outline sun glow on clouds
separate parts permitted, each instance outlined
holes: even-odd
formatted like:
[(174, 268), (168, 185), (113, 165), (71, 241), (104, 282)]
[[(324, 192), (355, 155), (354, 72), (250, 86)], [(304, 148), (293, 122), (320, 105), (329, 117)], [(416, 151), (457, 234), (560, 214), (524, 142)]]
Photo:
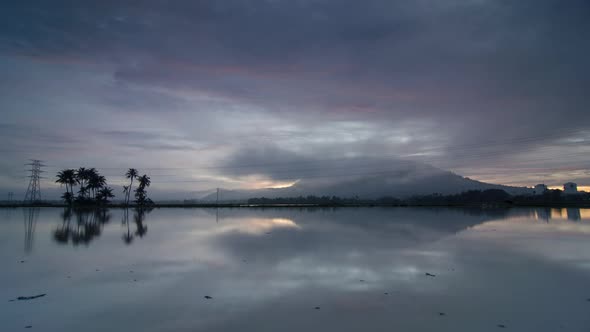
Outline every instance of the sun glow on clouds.
[(294, 185), (299, 182), (299, 179), (293, 180), (274, 180), (258, 175), (252, 175), (254, 176), (249, 176), (241, 178), (240, 180), (243, 184), (242, 188), (247, 189), (267, 189), (272, 188), (270, 189), (288, 188)]
[[(590, 186), (578, 186), (578, 191), (581, 191), (590, 192)], [(557, 189), (562, 190), (564, 189), (563, 186), (550, 186), (547, 188), (552, 189)]]

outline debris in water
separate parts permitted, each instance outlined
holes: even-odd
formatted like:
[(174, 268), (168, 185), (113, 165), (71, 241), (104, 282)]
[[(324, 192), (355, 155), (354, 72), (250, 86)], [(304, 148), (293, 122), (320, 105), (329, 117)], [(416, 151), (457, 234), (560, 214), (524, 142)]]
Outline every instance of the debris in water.
[(30, 300), (42, 297), (43, 297), (47, 294), (39, 294), (41, 295), (27, 296), (21, 296), (16, 299), (18, 300)]
[(32, 328), (32, 325), (28, 325), (26, 326), (24, 327), (26, 328)]
[(358, 280), (361, 282), (365, 282), (366, 281), (362, 279)]
[(426, 274), (425, 272), (425, 275), (430, 277), (434, 277), (437, 275), (432, 274), (427, 272)]
[(318, 310), (321, 308), (318, 306), (313, 309)]
[(205, 299), (212, 299), (212, 297), (210, 296), (204, 296)]
[(26, 260), (21, 260), (20, 263), (24, 263), (25, 261)]
[(384, 295), (388, 295), (390, 293), (386, 292), (385, 291)]
[(447, 315), (443, 312), (439, 312), (439, 316), (444, 316)]
[(501, 328), (505, 328), (507, 327), (503, 324), (498, 324), (497, 327)]

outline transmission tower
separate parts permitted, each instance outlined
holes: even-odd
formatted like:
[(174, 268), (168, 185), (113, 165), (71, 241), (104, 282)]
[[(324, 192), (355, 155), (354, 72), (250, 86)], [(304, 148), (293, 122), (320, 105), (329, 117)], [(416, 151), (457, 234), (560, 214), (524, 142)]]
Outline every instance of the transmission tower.
[(41, 160), (31, 160), (31, 163), (25, 165), (31, 166), (30, 172), (31, 172), (29, 185), (25, 196), (24, 203), (33, 203), (37, 201), (41, 200), (40, 181), (41, 177), (41, 173), (45, 172), (41, 168), (45, 166)]

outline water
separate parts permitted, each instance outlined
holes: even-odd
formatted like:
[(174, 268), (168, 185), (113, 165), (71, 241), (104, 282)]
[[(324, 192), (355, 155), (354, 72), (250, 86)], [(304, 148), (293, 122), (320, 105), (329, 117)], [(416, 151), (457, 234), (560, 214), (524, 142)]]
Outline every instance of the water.
[[(140, 214), (133, 211), (115, 210), (79, 213), (47, 208), (43, 209), (0, 209), (0, 331), (17, 331), (27, 326), (44, 331), (448, 331), (496, 331), (502, 328), (517, 331), (590, 331), (590, 209), (529, 209), (491, 210), (428, 208), (256, 209), (158, 209)], [(44, 294), (43, 298), (26, 301), (9, 301), (21, 296)]]

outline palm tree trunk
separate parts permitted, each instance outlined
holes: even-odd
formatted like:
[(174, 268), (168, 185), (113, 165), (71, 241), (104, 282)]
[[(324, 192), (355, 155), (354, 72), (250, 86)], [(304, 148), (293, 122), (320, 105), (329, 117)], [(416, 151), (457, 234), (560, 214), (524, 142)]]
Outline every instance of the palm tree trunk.
[(131, 177), (131, 180), (128, 192), (127, 193), (126, 205), (129, 205), (130, 196), (131, 190), (132, 192), (133, 177)]

